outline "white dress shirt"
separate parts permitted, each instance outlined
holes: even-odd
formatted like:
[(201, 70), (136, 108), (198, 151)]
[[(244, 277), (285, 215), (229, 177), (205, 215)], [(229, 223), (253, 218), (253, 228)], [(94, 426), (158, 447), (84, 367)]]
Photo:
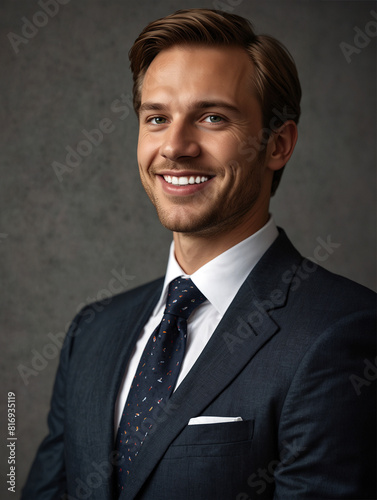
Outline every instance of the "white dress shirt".
[(185, 355), (175, 389), (176, 389), (192, 367), (204, 348), (246, 278), (256, 264), (278, 235), (278, 230), (271, 216), (266, 225), (257, 232), (207, 263), (190, 276), (186, 275), (177, 262), (174, 252), (174, 241), (171, 245), (166, 275), (161, 295), (150, 318), (142, 330), (126, 369), (119, 393), (115, 409), (114, 422), (116, 432), (119, 425), (124, 406), (140, 359), (149, 337), (162, 320), (167, 297), (169, 283), (178, 276), (190, 277), (199, 290), (205, 295), (207, 301), (195, 309), (187, 321), (187, 338)]

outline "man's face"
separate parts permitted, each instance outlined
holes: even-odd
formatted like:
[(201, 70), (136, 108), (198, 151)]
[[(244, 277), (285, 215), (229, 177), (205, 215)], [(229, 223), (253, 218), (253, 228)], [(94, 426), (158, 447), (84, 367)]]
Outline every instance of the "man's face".
[(142, 85), (138, 150), (138, 161), (142, 183), (156, 209), (162, 224), (172, 231), (201, 235), (214, 234), (252, 223), (257, 217), (267, 219), (272, 173), (265, 165), (269, 158), (265, 150), (250, 156), (250, 148), (245, 155), (245, 140), (258, 137), (262, 128), (262, 111), (252, 89), (253, 66), (243, 49), (231, 47), (212, 48), (199, 46), (176, 46), (159, 53), (148, 68)]

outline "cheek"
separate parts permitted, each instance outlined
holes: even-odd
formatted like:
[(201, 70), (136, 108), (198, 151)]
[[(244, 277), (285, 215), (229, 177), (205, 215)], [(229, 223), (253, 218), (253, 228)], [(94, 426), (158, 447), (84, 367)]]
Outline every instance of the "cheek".
[(137, 156), (139, 165), (143, 165), (143, 168), (146, 168), (152, 161), (155, 154), (155, 148), (152, 142), (145, 137), (139, 137), (137, 149)]
[(232, 131), (228, 131), (227, 133), (222, 135), (218, 137), (214, 144), (210, 146), (213, 154), (221, 164), (225, 165), (243, 163), (245, 159), (242, 154), (241, 144), (243, 140), (243, 136)]

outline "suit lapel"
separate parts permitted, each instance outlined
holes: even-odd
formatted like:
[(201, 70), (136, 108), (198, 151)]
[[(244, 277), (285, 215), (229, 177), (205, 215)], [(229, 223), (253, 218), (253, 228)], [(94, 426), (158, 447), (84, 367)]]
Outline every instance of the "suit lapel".
[(303, 260), (291, 244), (282, 230), (279, 236), (245, 281), (208, 343), (191, 370), (174, 393), (156, 422), (153, 433), (149, 436), (139, 453), (138, 460), (141, 465), (130, 479), (127, 490), (119, 499), (134, 498), (171, 443), (187, 424), (190, 418), (200, 415), (204, 410), (239, 373), (250, 360), (280, 328), (269, 315), (271, 310), (284, 306), (295, 267)]
[[(90, 369), (90, 376), (87, 381), (91, 385), (86, 385), (91, 411), (86, 411), (83, 419), (82, 432), (86, 434), (86, 442), (91, 444), (91, 463), (98, 464), (103, 463), (105, 458), (111, 460), (111, 455), (114, 450), (114, 410), (118, 393), (128, 361), (143, 327), (152, 313), (161, 292), (163, 280), (159, 280), (143, 288), (136, 299), (131, 295), (127, 298), (127, 294), (113, 298), (114, 303), (105, 306), (113, 309), (104, 312), (102, 321), (100, 315), (91, 330), (91, 335), (98, 336), (97, 347), (97, 359), (102, 361), (98, 370), (94, 359)], [(107, 484), (104, 485), (103, 498), (111, 498), (112, 484), (112, 479), (108, 478)]]

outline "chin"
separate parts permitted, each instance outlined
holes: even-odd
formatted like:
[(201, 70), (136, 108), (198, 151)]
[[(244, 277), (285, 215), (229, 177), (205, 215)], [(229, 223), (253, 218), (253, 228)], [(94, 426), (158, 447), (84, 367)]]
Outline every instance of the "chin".
[(167, 229), (176, 233), (188, 234), (200, 236), (209, 236), (214, 235), (225, 230), (227, 225), (223, 218), (219, 218), (217, 214), (206, 214), (205, 216), (197, 217), (170, 217), (165, 214), (158, 214), (161, 224)]
[(196, 224), (192, 221), (173, 221), (163, 218), (160, 217), (160, 221), (163, 226), (167, 229), (173, 232), (182, 233), (193, 233), (199, 231), (200, 231), (201, 225)]
[[(160, 221), (163, 226), (169, 230), (174, 232), (185, 233), (194, 233), (202, 230), (206, 228), (209, 224), (208, 217), (198, 216), (194, 216), (187, 214), (181, 214), (181, 215), (169, 213), (165, 212), (158, 212), (158, 216)], [(213, 222), (213, 218), (211, 217), (211, 218)]]

